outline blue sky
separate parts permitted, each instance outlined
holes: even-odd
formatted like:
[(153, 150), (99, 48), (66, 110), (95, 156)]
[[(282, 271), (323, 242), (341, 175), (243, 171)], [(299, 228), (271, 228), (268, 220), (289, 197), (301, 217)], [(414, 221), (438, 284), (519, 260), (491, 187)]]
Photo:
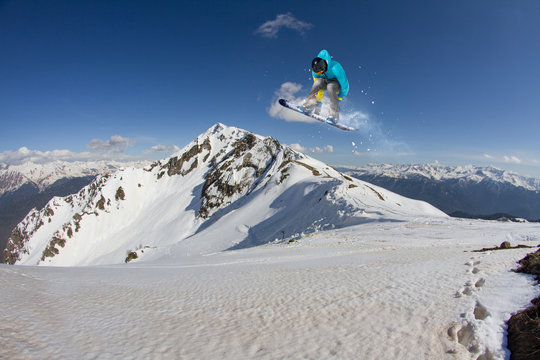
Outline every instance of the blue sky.
[[(35, 160), (109, 158), (163, 158), (183, 146), (217, 122), (273, 137), (333, 165), (361, 165), (367, 163), (425, 163), (490, 165), (540, 177), (540, 1), (532, 0), (387, 1), (383, 0), (329, 1), (146, 1), (0, 0), (0, 162), (16, 163), (31, 158)], [(350, 134), (319, 123), (288, 121), (273, 106), (280, 95), (300, 100), (311, 88), (310, 62), (324, 48), (344, 67), (350, 83), (350, 93), (342, 104), (342, 121), (359, 126), (360, 131)]]

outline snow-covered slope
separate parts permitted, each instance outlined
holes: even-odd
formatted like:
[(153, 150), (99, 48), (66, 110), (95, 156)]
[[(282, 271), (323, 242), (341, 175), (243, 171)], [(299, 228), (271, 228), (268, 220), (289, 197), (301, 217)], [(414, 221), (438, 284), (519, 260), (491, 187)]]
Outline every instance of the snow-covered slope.
[(211, 253), (228, 249), (258, 245), (284, 238), (292, 238), (300, 234), (372, 221), (394, 221), (413, 216), (446, 216), (442, 212), (426, 203), (405, 198), (373, 185), (346, 176), (323, 163), (281, 145), (273, 138), (260, 136), (237, 128), (216, 124), (172, 157), (155, 163), (143, 169), (127, 168), (105, 176), (100, 176), (77, 194), (62, 198), (54, 198), (41, 211), (33, 210), (14, 230), (4, 253), (5, 261), (12, 264), (69, 266), (120, 263), (133, 258), (150, 260), (157, 258)]
[(84, 186), (90, 183), (97, 174), (105, 175), (127, 166), (134, 167), (143, 167), (151, 162), (88, 161), (70, 162), (56, 161), (45, 163), (26, 162), (18, 165), (11, 165), (0, 163), (0, 252), (4, 250), (9, 237), (13, 229), (28, 213), (31, 209), (44, 207), (53, 196), (65, 196), (77, 192)]

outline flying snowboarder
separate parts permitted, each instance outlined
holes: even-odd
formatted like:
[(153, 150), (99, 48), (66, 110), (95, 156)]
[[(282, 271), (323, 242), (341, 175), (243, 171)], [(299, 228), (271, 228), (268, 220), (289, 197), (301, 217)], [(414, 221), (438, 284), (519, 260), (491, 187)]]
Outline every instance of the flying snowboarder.
[[(312, 74), (314, 82), (313, 86), (302, 105), (298, 106), (284, 99), (279, 99), (279, 104), (287, 108), (298, 112), (316, 120), (346, 131), (356, 131), (356, 129), (338, 122), (339, 118), (339, 105), (341, 101), (349, 93), (349, 84), (344, 71), (339, 62), (333, 60), (327, 50), (321, 50), (318, 55), (312, 62)], [(330, 110), (327, 118), (320, 115), (325, 90), (328, 93), (330, 101)]]
[(327, 122), (335, 125), (339, 119), (339, 105), (342, 99), (346, 97), (349, 91), (349, 84), (343, 68), (340, 63), (332, 59), (327, 50), (321, 50), (317, 56), (312, 60), (312, 74), (314, 82), (311, 90), (307, 96), (303, 104), (299, 108), (300, 111), (309, 114), (313, 112), (319, 116), (321, 109), (325, 90), (328, 94), (330, 103), (330, 110)]

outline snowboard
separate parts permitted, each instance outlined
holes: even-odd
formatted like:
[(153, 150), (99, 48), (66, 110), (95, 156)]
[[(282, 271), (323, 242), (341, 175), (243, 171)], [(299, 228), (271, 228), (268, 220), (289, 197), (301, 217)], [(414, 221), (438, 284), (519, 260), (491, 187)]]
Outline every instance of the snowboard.
[(312, 112), (311, 113), (307, 113), (300, 110), (298, 106), (295, 105), (284, 99), (279, 99), (279, 104), (287, 108), (300, 113), (304, 115), (314, 119), (320, 122), (325, 123), (329, 125), (345, 131), (357, 131), (357, 129), (348, 126), (343, 124), (339, 123), (334, 124), (334, 123), (327, 121), (327, 119), (323, 117)]

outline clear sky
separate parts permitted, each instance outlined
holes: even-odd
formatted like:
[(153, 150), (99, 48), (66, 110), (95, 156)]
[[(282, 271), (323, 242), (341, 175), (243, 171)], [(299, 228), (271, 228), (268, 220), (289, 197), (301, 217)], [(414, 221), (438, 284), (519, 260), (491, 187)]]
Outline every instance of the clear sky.
[[(16, 163), (31, 158), (35, 160), (103, 158), (165, 158), (217, 122), (276, 138), (332, 165), (361, 165), (367, 163), (438, 163), (452, 165), (490, 165), (540, 177), (540, 0), (458, 0), (250, 1), (152, 1), (0, 0), (0, 162)], [(360, 131), (350, 134), (323, 124), (290, 121), (273, 106), (280, 95), (296, 100), (306, 95), (311, 86), (310, 62), (324, 48), (345, 68), (351, 91), (342, 104), (342, 122), (359, 126)]]

